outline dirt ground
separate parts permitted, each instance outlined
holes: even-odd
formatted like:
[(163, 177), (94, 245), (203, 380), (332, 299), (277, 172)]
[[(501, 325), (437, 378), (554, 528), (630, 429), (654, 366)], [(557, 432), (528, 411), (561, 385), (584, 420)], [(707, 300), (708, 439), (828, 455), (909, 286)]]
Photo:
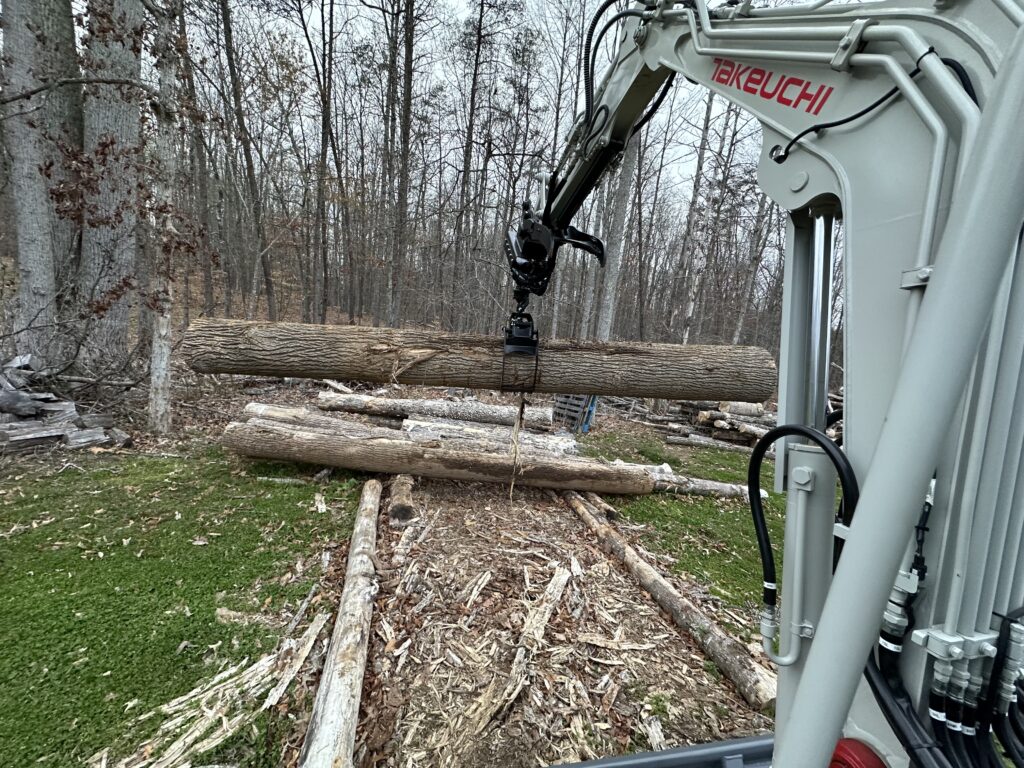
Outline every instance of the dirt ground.
[[(533, 488), (503, 489), (481, 485), (437, 481), (418, 484), (416, 494), (422, 512), (411, 530), (392, 530), (382, 521), (378, 552), (385, 570), (375, 612), (357, 751), (362, 766), (538, 766), (748, 735), (770, 729), (771, 719), (750, 710), (728, 682), (621, 567), (603, 553), (581, 521), (561, 501)], [(532, 627), (544, 593), (568, 575), (538, 644), (523, 636), (524, 623)], [(395, 568), (395, 550), (402, 539), (415, 542), (407, 558)], [(701, 596), (677, 581), (676, 586), (697, 601)]]

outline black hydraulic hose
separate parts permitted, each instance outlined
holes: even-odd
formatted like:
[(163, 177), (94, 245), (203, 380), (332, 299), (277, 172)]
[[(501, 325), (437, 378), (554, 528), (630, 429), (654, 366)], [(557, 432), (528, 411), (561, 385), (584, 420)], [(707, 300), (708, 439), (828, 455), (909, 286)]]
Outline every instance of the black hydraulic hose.
[(963, 738), (962, 727), (962, 717), (963, 703), (947, 696), (946, 701), (946, 714), (948, 753), (957, 764), (966, 768), (976, 768), (967, 753)]
[(973, 768), (988, 768), (988, 762), (982, 751), (982, 746), (977, 737), (977, 712), (976, 707), (968, 702), (964, 702), (962, 713), (962, 738), (969, 765)]
[(1013, 764), (1015, 768), (1024, 768), (1024, 753), (1011, 730), (1006, 716), (996, 717), (993, 723), (993, 730), (996, 734), (1007, 756)]
[(590, 64), (593, 36), (600, 18), (618, 0), (604, 0), (597, 10), (591, 21), (585, 40), (583, 64), (583, 80), (585, 100), (585, 126), (589, 127), (592, 119), (593, 107), (593, 74), (590, 70)]
[[(847, 511), (844, 517), (851, 521), (859, 499), (859, 486), (851, 464), (840, 448), (821, 431), (802, 425), (783, 425), (768, 432), (754, 447), (748, 469), (748, 483), (749, 499), (762, 562), (765, 606), (774, 609), (777, 597), (775, 561), (760, 496), (760, 468), (769, 446), (781, 437), (798, 436), (810, 440), (822, 448), (837, 470)], [(864, 673), (880, 708), (914, 764), (920, 768), (954, 768), (936, 738), (926, 729), (900, 679), (898, 667), (898, 656), (883, 656), (886, 672), (881, 670), (875, 656), (870, 654)]]
[(1007, 717), (1013, 732), (1020, 742), (1024, 743), (1024, 713), (1021, 709), (1020, 698), (1010, 707)]
[(760, 439), (753, 449), (748, 467), (748, 497), (762, 564), (763, 586), (763, 598), (765, 606), (774, 609), (777, 603), (777, 589), (776, 566), (769, 533), (760, 496), (760, 469), (767, 450), (778, 439), (789, 436), (797, 436), (812, 441), (822, 449), (836, 468), (839, 478), (845, 506), (849, 508), (851, 516), (859, 498), (859, 487), (851, 464), (846, 456), (826, 434), (810, 427), (795, 424), (779, 426), (771, 430)]
[(943, 752), (948, 754), (948, 743), (945, 710), (945, 696), (933, 688), (929, 693), (929, 703), (928, 707), (932, 731), (936, 740)]
[(865, 668), (864, 675), (886, 720), (900, 739), (901, 744), (915, 766), (922, 768), (955, 768), (942, 751), (938, 743), (920, 721), (912, 702), (904, 690), (903, 695), (897, 695), (889, 686), (886, 676), (880, 669), (872, 653)]
[[(610, 18), (604, 25), (594, 41), (593, 46), (589, 55), (589, 64), (591, 79), (591, 89), (593, 86), (593, 79), (596, 74), (597, 56), (604, 37), (608, 32), (612, 28), (620, 21), (625, 18), (634, 17), (638, 17), (643, 18), (645, 12), (635, 9), (629, 9), (617, 13)], [(591, 109), (593, 106), (593, 91), (591, 91)]]
[(654, 116), (664, 101), (672, 87), (676, 74), (674, 71), (667, 79), (661, 90), (655, 100), (646, 112), (634, 126), (631, 132), (631, 137), (640, 131)]

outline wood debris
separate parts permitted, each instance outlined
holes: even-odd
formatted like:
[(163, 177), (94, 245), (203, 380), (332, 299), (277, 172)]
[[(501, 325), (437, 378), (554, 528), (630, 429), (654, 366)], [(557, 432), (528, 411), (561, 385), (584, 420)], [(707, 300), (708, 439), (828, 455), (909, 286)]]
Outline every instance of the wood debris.
[[(110, 762), (110, 750), (106, 749), (92, 756), (88, 762), (89, 768), (175, 768), (188, 765), (197, 757), (214, 749), (255, 719), (262, 709), (278, 701), (305, 661), (327, 619), (326, 614), (320, 614), (310, 625), (299, 639), (284, 639), (276, 651), (247, 666), (245, 661), (229, 667), (191, 691), (133, 720), (132, 726), (163, 718), (154, 734), (143, 742), (132, 754), (116, 762)], [(266, 691), (270, 693), (260, 707), (260, 701)]]

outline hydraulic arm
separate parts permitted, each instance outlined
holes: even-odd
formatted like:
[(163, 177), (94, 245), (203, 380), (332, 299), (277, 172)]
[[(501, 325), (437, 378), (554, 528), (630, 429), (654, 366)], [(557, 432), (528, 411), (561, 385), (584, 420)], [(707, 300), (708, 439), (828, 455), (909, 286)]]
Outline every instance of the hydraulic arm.
[[(780, 612), (775, 606), (772, 543), (759, 528), (762, 555), (766, 555), (764, 645), (781, 669), (773, 764), (782, 768), (827, 767), (841, 737), (856, 739), (884, 766), (995, 766), (994, 731), (1010, 760), (1024, 766), (1024, 713), (1014, 684), (1024, 661), (1024, 569), (1021, 546), (1024, 535), (1024, 385), (1024, 268), (1018, 257), (1024, 210), (1024, 31), (1024, 10), (1017, 0), (898, 0), (840, 5), (823, 1), (758, 9), (748, 0), (709, 10), (703, 1), (650, 0), (618, 12), (608, 0), (588, 27), (581, 109), (536, 210), (527, 204), (505, 247), (517, 290), (508, 339), (537, 338), (526, 308), (529, 294), (544, 294), (561, 245), (569, 244), (603, 257), (602, 244), (572, 227), (572, 219), (635, 133), (650, 119), (673, 82), (700, 84), (755, 115), (763, 131), (758, 183), (788, 212), (780, 365), (780, 424), (798, 426), (778, 433), (777, 489), (789, 491), (785, 575), (791, 578)], [(843, 234), (844, 440), (841, 451), (822, 443), (830, 359), (832, 274), (839, 256), (833, 244), (840, 220)], [(814, 482), (836, 483), (825, 462), (860, 496), (836, 519), (832, 493), (811, 492)], [(614, 60), (597, 82), (594, 51), (605, 37), (614, 44)], [(695, 757), (671, 765), (720, 765)]]

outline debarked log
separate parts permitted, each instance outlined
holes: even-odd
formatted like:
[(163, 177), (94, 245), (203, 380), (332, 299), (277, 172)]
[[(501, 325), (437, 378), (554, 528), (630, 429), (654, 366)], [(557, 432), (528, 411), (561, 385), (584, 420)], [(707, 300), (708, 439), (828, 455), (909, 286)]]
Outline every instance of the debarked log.
[[(304, 423), (298, 424), (256, 417), (250, 412), (248, 421), (228, 424), (221, 442), (230, 449), (248, 457), (293, 461), (376, 473), (401, 474), (447, 479), (521, 484), (531, 486), (627, 495), (663, 492), (736, 498), (746, 496), (745, 486), (680, 476), (672, 472), (669, 467), (613, 462), (520, 450), (518, 456), (492, 442), (470, 440), (414, 441), (407, 433), (365, 426), (356, 422), (320, 417), (332, 424)], [(282, 409), (286, 413), (301, 409)]]
[(755, 401), (766, 400), (776, 388), (776, 368), (771, 354), (757, 347), (584, 342), (563, 340), (542, 340), (539, 358), (521, 355), (503, 356), (500, 337), (418, 330), (217, 320), (203, 320), (194, 322), (184, 337), (183, 353), (190, 366), (198, 372), (357, 380), (484, 389), (533, 390), (538, 392), (633, 396), (672, 399), (701, 399)]
[[(510, 426), (514, 424), (518, 416), (518, 406), (497, 405), (465, 400), (412, 399), (384, 398), (358, 394), (341, 394), (333, 392), (321, 392), (318, 399), (318, 406), (325, 411), (339, 411), (404, 419), (412, 417), (442, 418)], [(549, 428), (552, 424), (552, 408), (527, 406), (523, 414), (523, 426), (533, 429)]]

